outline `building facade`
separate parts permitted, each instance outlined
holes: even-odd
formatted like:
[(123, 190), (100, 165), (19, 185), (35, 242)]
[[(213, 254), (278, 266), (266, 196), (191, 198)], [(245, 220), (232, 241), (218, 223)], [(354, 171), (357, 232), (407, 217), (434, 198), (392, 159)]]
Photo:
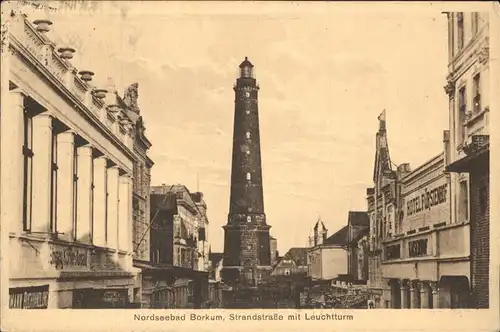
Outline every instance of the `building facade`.
[(456, 213), (457, 222), (470, 221), (471, 269), (471, 306), (479, 308), (489, 308), (490, 238), (489, 215), (489, 118), (490, 114), (489, 89), (490, 78), (489, 61), (489, 20), (488, 13), (482, 12), (448, 12), (448, 74), (445, 89), (449, 99), (450, 156), (447, 162), (451, 178), (452, 208)]
[(47, 20), (29, 21), (25, 15), (12, 14), (6, 48), (8, 55), (1, 71), (7, 70), (6, 81), (2, 83), (2, 103), (1, 126), (1, 166), (2, 174), (1, 191), (1, 200), (2, 212), (2, 220), (9, 220), (9, 291), (11, 308), (125, 308), (133, 301), (133, 288), (138, 273), (132, 266), (132, 175), (135, 156), (133, 150), (133, 123), (119, 103), (116, 91), (95, 88), (91, 83), (94, 73), (88, 70), (79, 71), (70, 63), (76, 50), (63, 47), (58, 49), (46, 35), (53, 23)]
[(347, 245), (348, 237), (348, 227), (345, 226), (329, 237), (326, 237), (327, 233), (321, 230), (327, 230), (326, 229), (321, 221), (320, 227), (314, 227), (314, 238), (319, 240), (315, 241), (315, 245), (307, 249), (308, 275), (313, 281), (328, 280), (336, 279), (339, 275), (344, 275), (347, 273), (348, 265), (348, 249)]
[(308, 272), (307, 255), (307, 248), (293, 247), (295, 248), (290, 248), (288, 252), (280, 259), (274, 267), (272, 272), (272, 276), (285, 275), (285, 276), (302, 274), (302, 275), (306, 276)]
[(374, 186), (367, 189), (367, 211), (370, 221), (370, 230), (368, 254), (368, 286), (372, 294), (372, 301), (376, 307), (384, 307), (388, 302), (390, 298), (390, 290), (387, 282), (383, 279), (381, 267), (382, 257), (382, 239), (389, 234), (394, 234), (395, 216), (395, 210), (397, 206), (396, 194), (397, 188), (396, 175), (391, 162), (387, 140), (385, 110), (379, 117), (379, 127), (376, 137), (376, 149), (373, 173), (373, 180)]
[(222, 272), (224, 281), (229, 284), (235, 283), (256, 284), (263, 276), (271, 274), (271, 261), (269, 231), (270, 227), (267, 223), (264, 208), (259, 124), (258, 107), (258, 95), (259, 87), (253, 75), (253, 64), (246, 58), (240, 65), (240, 76), (234, 85), (235, 97), (235, 105), (232, 162), (230, 204), (227, 224), (223, 226), (225, 234), (224, 247), (224, 268)]
[(369, 286), (373, 293), (372, 300), (376, 308), (465, 308), (469, 306), (470, 252), (470, 234), (469, 223), (458, 211), (467, 211), (467, 200), (463, 198), (454, 211), (452, 184), (451, 176), (445, 170), (450, 153), (449, 131), (444, 131), (443, 138), (444, 152), (436, 156), (412, 171), (409, 164), (401, 164), (394, 171), (390, 162), (385, 115), (385, 111), (379, 118), (379, 130), (377, 134), (377, 148), (374, 173), (375, 187), (369, 189), (368, 210), (370, 218), (370, 245)]
[[(400, 216), (394, 228), (395, 232), (383, 239), (382, 274), (391, 288), (391, 295), (387, 306), (393, 308), (466, 308), (469, 304), (470, 252), (469, 239), (470, 234), (468, 221), (452, 221), (450, 198), (450, 177), (445, 171), (445, 152), (436, 156), (416, 169), (405, 174), (398, 172), (399, 192), (399, 205), (397, 210)], [(448, 132), (445, 130), (445, 146), (448, 142)]]
[(368, 276), (368, 259), (366, 255), (366, 239), (369, 235), (369, 228), (370, 224), (368, 215), (366, 212), (358, 211), (349, 211), (348, 218), (348, 253), (348, 262), (347, 273), (355, 280), (367, 280)]
[(200, 236), (206, 241), (199, 225), (206, 217), (205, 213), (206, 209), (199, 209), (197, 202), (204, 204), (200, 199), (203, 195), (199, 193), (192, 194), (184, 185), (164, 185), (151, 187), (150, 197), (151, 203), (150, 259), (146, 262), (136, 261), (136, 265), (142, 269), (142, 284), (143, 306), (151, 308), (201, 308), (208, 297), (208, 285), (209, 281), (208, 270), (199, 270), (199, 260), (201, 256), (198, 250)]
[[(119, 99), (119, 103), (126, 111), (129, 118), (131, 119), (133, 131), (133, 150), (136, 157), (133, 167), (133, 173), (132, 224), (132, 235), (134, 258), (134, 266), (137, 261), (148, 261), (150, 256), (149, 248), (150, 238), (150, 204), (149, 193), (151, 174), (151, 169), (154, 163), (148, 156), (148, 151), (152, 145), (145, 135), (145, 127), (138, 103), (138, 83), (134, 83), (127, 87), (122, 98)], [(134, 303), (138, 306), (142, 306), (142, 275), (139, 273), (134, 289)], [(111, 89), (115, 89), (110, 81)]]

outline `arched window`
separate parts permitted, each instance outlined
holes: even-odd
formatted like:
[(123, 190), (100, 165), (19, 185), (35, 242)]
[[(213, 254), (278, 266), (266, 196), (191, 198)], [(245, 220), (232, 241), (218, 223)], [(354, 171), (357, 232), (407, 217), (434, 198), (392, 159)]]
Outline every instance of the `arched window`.
[(250, 223), (251, 221), (251, 217), (249, 216), (247, 216), (247, 222)]

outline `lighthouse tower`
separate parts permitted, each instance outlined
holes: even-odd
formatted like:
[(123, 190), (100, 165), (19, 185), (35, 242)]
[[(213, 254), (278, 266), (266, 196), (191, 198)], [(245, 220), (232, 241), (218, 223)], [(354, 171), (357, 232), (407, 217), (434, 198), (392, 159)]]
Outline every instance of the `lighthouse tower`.
[(235, 106), (233, 140), (231, 183), (229, 211), (227, 224), (223, 226), (225, 233), (223, 268), (221, 275), (224, 281), (229, 284), (236, 282), (251, 285), (257, 284), (264, 274), (270, 273), (271, 267), (269, 228), (272, 227), (267, 224), (264, 209), (259, 123), (258, 108), (258, 94), (259, 88), (253, 74), (253, 64), (246, 58), (239, 66), (240, 71), (234, 87), (235, 95)]

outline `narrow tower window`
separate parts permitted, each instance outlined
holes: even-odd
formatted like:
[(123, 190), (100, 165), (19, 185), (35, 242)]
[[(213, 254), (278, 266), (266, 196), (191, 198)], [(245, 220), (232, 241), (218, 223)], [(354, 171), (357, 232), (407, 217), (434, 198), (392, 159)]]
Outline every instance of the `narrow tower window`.
[(246, 178), (249, 182), (251, 179), (251, 174), (250, 173), (246, 173)]
[(246, 138), (249, 139), (250, 139), (251, 135), (250, 132), (246, 132)]

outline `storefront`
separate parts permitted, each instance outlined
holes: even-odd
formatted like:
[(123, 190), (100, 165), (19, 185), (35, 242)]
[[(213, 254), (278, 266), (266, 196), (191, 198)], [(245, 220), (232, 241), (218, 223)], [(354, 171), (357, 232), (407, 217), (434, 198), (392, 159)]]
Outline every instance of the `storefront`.
[(470, 253), (469, 240), (469, 223), (453, 221), (451, 217), (451, 202), (450, 177), (444, 171), (444, 154), (440, 154), (401, 179), (400, 206), (395, 235), (385, 240), (383, 246), (382, 274), (390, 288), (390, 296), (386, 307), (393, 308), (466, 308), (469, 304)]
[(44, 286), (23, 287), (11, 288), (9, 291), (9, 308), (16, 309), (47, 309), (48, 305), (49, 291), (49, 285), (42, 285)]
[(166, 308), (201, 308), (203, 303), (208, 300), (209, 295), (208, 272), (201, 271), (164, 264), (152, 264), (147, 261), (140, 261), (136, 260), (135, 266), (142, 268), (142, 297), (143, 301), (142, 308), (168, 309)]
[(27, 235), (20, 237), (11, 237), (10, 242), (10, 254), (23, 259), (10, 259), (10, 275), (9, 304), (10, 308), (28, 309), (39, 308), (59, 309), (70, 308), (126, 308), (133, 300), (133, 288), (137, 272), (131, 266), (131, 256), (121, 252), (93, 246), (53, 240), (43, 240), (32, 235)]
[(129, 307), (128, 293), (128, 289), (124, 288), (120, 289), (77, 289), (73, 291), (73, 309), (85, 308), (86, 309), (102, 309), (125, 308)]

